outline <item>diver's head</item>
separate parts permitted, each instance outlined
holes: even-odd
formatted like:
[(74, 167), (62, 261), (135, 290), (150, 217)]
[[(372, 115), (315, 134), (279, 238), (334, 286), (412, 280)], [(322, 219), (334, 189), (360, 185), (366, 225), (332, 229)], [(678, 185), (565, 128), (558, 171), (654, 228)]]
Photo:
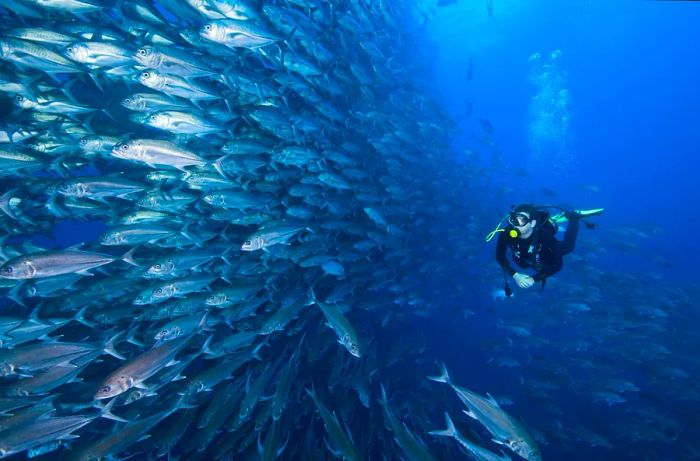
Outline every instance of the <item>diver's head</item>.
[(513, 208), (508, 217), (508, 222), (512, 228), (509, 232), (509, 235), (513, 238), (518, 238), (526, 239), (530, 237), (538, 223), (535, 217), (535, 207), (530, 204), (523, 204)]

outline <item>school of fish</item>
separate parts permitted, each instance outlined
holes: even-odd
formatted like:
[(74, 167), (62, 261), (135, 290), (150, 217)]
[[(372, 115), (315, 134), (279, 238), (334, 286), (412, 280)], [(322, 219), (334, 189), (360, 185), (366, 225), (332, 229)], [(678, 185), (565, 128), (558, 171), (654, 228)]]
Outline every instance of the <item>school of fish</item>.
[[(410, 273), (423, 263), (407, 248), (430, 235), (430, 225), (445, 209), (429, 206), (439, 181), (458, 181), (439, 172), (449, 160), (447, 117), (414, 85), (409, 57), (417, 47), (412, 3), (219, 0), (181, 0), (100, 2), (92, 0), (12, 0), (0, 6), (0, 89), (12, 106), (0, 129), (2, 252), (1, 278), (7, 315), (2, 317), (0, 458), (22, 452), (31, 457), (60, 455), (72, 459), (102, 459), (129, 455), (199, 459), (263, 458), (310, 459), (363, 459), (372, 448), (326, 407), (333, 399), (314, 390), (326, 380), (331, 391), (340, 379), (364, 407), (376, 406), (370, 392), (372, 338), (366, 335), (378, 314), (429, 309)], [(65, 222), (93, 237), (68, 248), (51, 248), (32, 243), (33, 235), (51, 236)], [(300, 429), (318, 411), (328, 435)], [(304, 433), (304, 442), (288, 444), (296, 432)], [(403, 450), (426, 451), (421, 442)]]
[[(4, 0), (0, 5), (0, 274), (0, 458), (14, 455), (47, 459), (345, 459), (454, 459), (461, 450), (476, 460), (541, 459), (540, 445), (609, 449), (610, 439), (659, 444), (672, 443), (683, 428), (655, 401), (626, 410), (636, 422), (599, 429), (566, 420), (576, 416), (557, 407), (547, 393), (567, 391), (605, 414), (635, 395), (677, 395), (699, 362), (660, 339), (672, 327), (668, 315), (694, 298), (693, 292), (671, 286), (648, 297), (629, 295), (650, 285), (648, 279), (612, 275), (609, 294), (564, 283), (547, 287), (559, 303), (534, 307), (541, 300), (518, 292), (513, 299), (480, 299), (480, 289), (500, 280), (495, 264), (478, 260), (485, 228), (476, 217), (495, 214), (483, 196), (499, 158), (490, 121), (483, 119), (472, 137), (494, 156), (492, 169), (473, 168), (474, 152), (460, 159), (450, 147), (456, 126), (425, 89), (432, 53), (424, 37), (425, 13), (413, 1), (228, 0)], [(519, 402), (537, 402), (547, 422), (516, 419), (505, 395), (489, 396), (481, 383), (471, 391), (455, 383), (444, 364), (436, 377), (436, 363), (445, 359), (453, 373), (455, 357), (435, 357), (421, 327), (441, 332), (486, 355), (489, 368), (508, 371)], [(599, 270), (582, 258), (568, 265), (588, 282), (604, 279)], [(574, 334), (558, 342), (555, 361), (548, 326), (575, 323)], [(620, 229), (608, 236), (613, 245), (633, 245), (633, 230)], [(470, 332), (470, 317), (484, 317), (490, 327)], [(652, 378), (647, 383), (628, 369), (645, 366)], [(458, 408), (450, 389), (465, 406), (461, 421), (450, 416)], [(502, 309), (495, 320), (482, 304)], [(494, 192), (496, 203), (509, 192)], [(590, 350), (594, 358), (576, 356)]]

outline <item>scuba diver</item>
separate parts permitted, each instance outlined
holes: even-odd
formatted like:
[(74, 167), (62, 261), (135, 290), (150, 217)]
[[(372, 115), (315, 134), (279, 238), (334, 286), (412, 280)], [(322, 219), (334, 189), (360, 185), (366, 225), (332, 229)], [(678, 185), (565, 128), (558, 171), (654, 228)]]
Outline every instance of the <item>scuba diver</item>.
[[(541, 283), (540, 292), (544, 287), (547, 278), (561, 270), (563, 265), (563, 256), (574, 250), (579, 226), (579, 221), (583, 218), (597, 215), (603, 212), (603, 209), (568, 211), (554, 206), (535, 206), (531, 204), (523, 204), (512, 208), (511, 212), (503, 218), (496, 229), (488, 235), (486, 240), (490, 241), (497, 232), (501, 232), (497, 241), (496, 258), (505, 275), (505, 293), (508, 297), (513, 294), (508, 284), (508, 276), (512, 277), (519, 288), (530, 288), (537, 282)], [(516, 271), (510, 264), (506, 256), (508, 247), (512, 250), (513, 261), (523, 269), (533, 268), (536, 272), (532, 275)], [(559, 241), (555, 236), (558, 230), (558, 223), (568, 222), (563, 240)], [(549, 208), (557, 208), (562, 211), (554, 217), (550, 217)], [(503, 230), (500, 226), (507, 219), (508, 225)], [(583, 221), (590, 229), (596, 226)]]

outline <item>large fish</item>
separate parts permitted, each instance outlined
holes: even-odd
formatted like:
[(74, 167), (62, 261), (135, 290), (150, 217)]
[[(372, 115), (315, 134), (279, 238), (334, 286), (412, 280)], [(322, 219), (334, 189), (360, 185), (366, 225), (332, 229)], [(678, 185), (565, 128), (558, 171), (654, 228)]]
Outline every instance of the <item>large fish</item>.
[(314, 298), (314, 302), (318, 305), (327, 320), (327, 324), (336, 334), (338, 338), (338, 342), (344, 346), (350, 354), (357, 358), (361, 358), (361, 352), (358, 334), (353, 326), (347, 318), (336, 305), (320, 302)]
[(192, 336), (184, 336), (154, 347), (113, 372), (104, 379), (94, 397), (96, 400), (105, 399), (114, 397), (121, 394), (134, 387), (141, 386), (143, 382), (171, 363), (179, 351), (191, 340)]
[(42, 343), (29, 344), (15, 347), (12, 349), (4, 349), (0, 350), (0, 376), (7, 376), (22, 373), (30, 373), (63, 364), (68, 364), (72, 361), (93, 352), (97, 349), (91, 345), (86, 344), (55, 342), (40, 342)]
[(427, 449), (424, 442), (419, 438), (403, 423), (395, 416), (389, 404), (385, 389), (382, 383), (381, 388), (381, 401), (385, 415), (394, 434), (394, 439), (401, 448), (407, 459), (413, 461), (434, 461), (435, 459)]
[(281, 223), (276, 225), (263, 228), (248, 237), (241, 247), (241, 251), (255, 251), (261, 249), (265, 249), (273, 245), (287, 242), (297, 234), (307, 228), (303, 225), (298, 225)]
[(306, 388), (306, 392), (313, 400), (319, 413), (321, 416), (326, 430), (333, 446), (343, 460), (352, 461), (361, 459), (352, 441), (345, 432), (341, 426), (336, 414), (329, 411), (321, 401), (313, 389)]
[(49, 73), (73, 73), (84, 71), (75, 64), (57, 53), (47, 48), (32, 42), (7, 37), (0, 39), (0, 58), (20, 65)]
[(76, 250), (61, 250), (59, 251), (44, 251), (16, 257), (4, 263), (0, 268), (0, 277), (10, 279), (31, 279), (49, 277), (74, 273), (85, 275), (91, 275), (89, 270), (105, 265), (120, 259), (131, 262), (131, 253), (128, 253), (121, 258), (99, 253)]
[(455, 427), (448, 413), (445, 413), (446, 425), (446, 429), (442, 430), (431, 431), (430, 434), (438, 436), (452, 437), (463, 447), (465, 451), (478, 461), (511, 461), (511, 458), (504, 454), (503, 456), (499, 456), (494, 453), (467, 440)]
[(117, 144), (112, 151), (112, 156), (116, 158), (143, 163), (154, 168), (159, 166), (163, 166), (182, 169), (187, 166), (200, 166), (205, 164), (204, 160), (196, 154), (168, 141), (145, 139), (137, 139)]
[(442, 363), (442, 375), (428, 378), (449, 385), (468, 409), (464, 413), (480, 422), (494, 437), (494, 441), (504, 445), (520, 456), (529, 461), (541, 461), (541, 455), (537, 444), (529, 433), (517, 422), (501, 409), (497, 402), (491, 397), (487, 399), (452, 383), (447, 368)]
[(18, 453), (39, 446), (49, 443), (62, 440), (67, 440), (75, 437), (72, 433), (95, 420), (97, 416), (65, 416), (59, 417), (39, 418), (31, 422), (0, 432), (0, 458), (4, 458), (13, 454)]

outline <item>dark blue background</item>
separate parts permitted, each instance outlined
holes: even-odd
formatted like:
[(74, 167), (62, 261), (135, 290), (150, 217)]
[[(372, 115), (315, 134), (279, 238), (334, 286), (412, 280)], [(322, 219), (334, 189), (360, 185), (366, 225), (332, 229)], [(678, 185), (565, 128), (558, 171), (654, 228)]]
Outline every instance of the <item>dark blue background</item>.
[[(697, 280), (691, 258), (684, 256), (695, 252), (691, 236), (700, 223), (696, 212), (700, 188), (696, 179), (700, 146), (696, 129), (700, 124), (700, 91), (697, 84), (700, 68), (697, 25), (700, 21), (700, 5), (696, 2), (562, 2), (539, 0), (524, 2), (494, 1), (494, 20), (489, 19), (484, 2), (466, 2), (433, 9), (429, 25), (436, 61), (433, 79), (435, 92), (464, 128), (459, 147), (470, 146), (466, 133), (477, 128), (479, 117), (491, 121), (499, 152), (510, 169), (525, 168), (530, 180), (504, 175), (500, 183), (515, 189), (501, 205), (543, 199), (535, 193), (543, 187), (557, 192), (560, 202), (583, 208), (606, 206), (605, 226), (660, 226), (664, 229), (649, 242), (673, 265), (672, 277)], [(530, 125), (529, 104), (537, 89), (530, 82), (528, 57), (536, 51), (545, 56), (558, 48), (562, 53), (557, 65), (565, 72), (572, 101), (570, 108), (573, 135), (569, 151), (570, 166), (561, 172), (545, 161), (533, 162), (527, 136)], [(465, 100), (473, 101), (473, 115), (467, 119), (463, 116)], [(466, 81), (468, 58), (473, 58), (473, 79)], [(601, 192), (592, 193), (582, 185), (596, 185)], [(495, 221), (503, 211), (494, 210)]]

